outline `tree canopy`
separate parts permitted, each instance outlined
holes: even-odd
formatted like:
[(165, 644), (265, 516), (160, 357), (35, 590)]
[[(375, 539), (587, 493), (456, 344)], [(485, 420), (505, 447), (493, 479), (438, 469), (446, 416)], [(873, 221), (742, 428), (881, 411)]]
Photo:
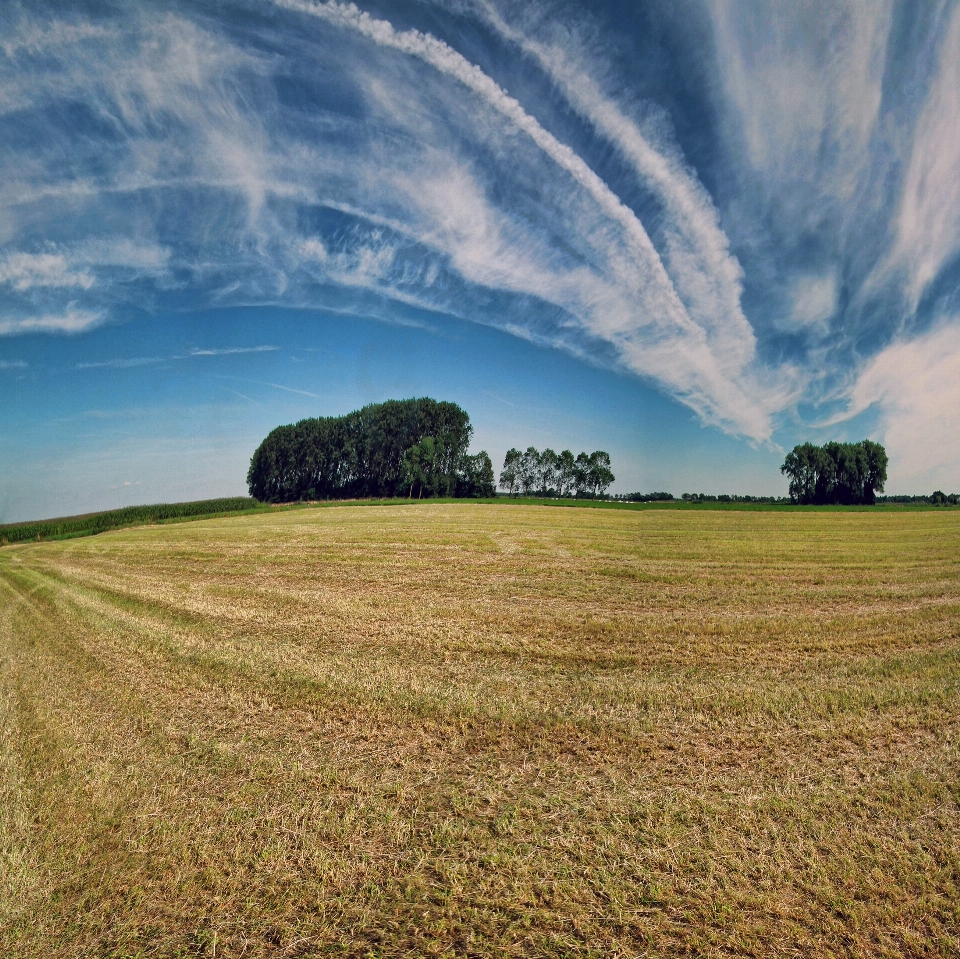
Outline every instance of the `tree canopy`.
[(576, 496), (581, 497), (602, 495), (614, 481), (609, 454), (603, 451), (596, 451), (588, 455), (583, 451), (575, 457), (569, 449), (558, 453), (548, 448), (541, 452), (532, 446), (522, 453), (516, 449), (511, 449), (507, 452), (499, 480), (500, 488), (512, 495), (532, 495), (566, 497)]
[(342, 416), (312, 418), (274, 429), (253, 453), (247, 479), (251, 496), (265, 502), (288, 502), (313, 499), (409, 496), (494, 496), (493, 467), (485, 451), (470, 457), (467, 452), (473, 430), (466, 412), (456, 404), (424, 398), (375, 403)]
[(790, 478), (789, 493), (792, 501), (799, 504), (842, 505), (875, 504), (877, 492), (883, 492), (887, 476), (888, 457), (883, 445), (867, 440), (856, 443), (830, 442), (821, 447), (808, 443), (797, 445), (786, 457), (780, 471)]

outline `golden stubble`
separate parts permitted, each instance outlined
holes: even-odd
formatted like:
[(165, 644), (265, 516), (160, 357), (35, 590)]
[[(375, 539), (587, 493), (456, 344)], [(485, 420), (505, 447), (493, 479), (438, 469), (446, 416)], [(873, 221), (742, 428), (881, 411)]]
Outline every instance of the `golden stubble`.
[(952, 511), (816, 513), (637, 511), (419, 504), (407, 507), (341, 507), (116, 532), (89, 539), (0, 550), (0, 896), (0, 953), (20, 956), (393, 955), (954, 955), (960, 947), (960, 755), (960, 516)]

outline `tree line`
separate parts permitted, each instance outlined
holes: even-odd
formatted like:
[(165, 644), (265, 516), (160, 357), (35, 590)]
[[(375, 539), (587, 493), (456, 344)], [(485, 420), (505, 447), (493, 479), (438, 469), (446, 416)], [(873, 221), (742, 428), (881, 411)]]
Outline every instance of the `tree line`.
[(609, 454), (603, 451), (596, 451), (590, 454), (582, 452), (575, 457), (569, 449), (558, 453), (548, 448), (541, 452), (532, 446), (523, 452), (513, 448), (507, 452), (499, 479), (499, 487), (512, 496), (574, 497), (601, 496), (615, 480)]
[(883, 445), (867, 440), (856, 443), (829, 442), (820, 448), (809, 442), (796, 446), (786, 457), (780, 471), (789, 477), (789, 494), (792, 501), (799, 504), (836, 505), (875, 504), (878, 491), (882, 493), (887, 477), (888, 457)]
[(455, 403), (416, 398), (372, 404), (342, 416), (310, 418), (272, 430), (253, 454), (247, 477), (250, 495), (265, 503), (338, 498), (451, 496), (470, 497), (495, 495), (492, 463), (485, 450), (472, 456), (467, 453), (473, 432), (467, 413)]

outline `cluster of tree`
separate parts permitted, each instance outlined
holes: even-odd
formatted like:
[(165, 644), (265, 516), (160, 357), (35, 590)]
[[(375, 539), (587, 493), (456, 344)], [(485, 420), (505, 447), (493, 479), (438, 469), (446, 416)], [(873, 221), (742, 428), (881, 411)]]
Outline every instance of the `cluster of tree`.
[(467, 452), (473, 431), (467, 413), (455, 403), (420, 398), (369, 405), (343, 416), (308, 419), (272, 430), (253, 454), (247, 478), (250, 494), (259, 501), (274, 502), (338, 498), (410, 496), (494, 496), (493, 464), (485, 451), (471, 457)]
[(882, 492), (887, 476), (888, 457), (883, 446), (867, 439), (857, 443), (829, 442), (821, 447), (808, 443), (796, 446), (786, 457), (780, 471), (790, 478), (789, 491), (791, 501), (800, 504), (834, 504), (851, 505), (876, 503), (876, 492)]
[(417, 498), (436, 496), (453, 497), (495, 497), (494, 476), (492, 462), (485, 450), (472, 456), (452, 450), (444, 437), (428, 436), (404, 452), (401, 462), (401, 477), (403, 486), (407, 488), (406, 496), (411, 497), (416, 493)]
[(663, 492), (641, 493), (637, 492), (628, 494), (618, 494), (613, 497), (614, 500), (625, 502), (645, 503), (648, 502), (666, 502), (673, 501), (674, 497), (671, 493)]
[(747, 503), (771, 505), (792, 503), (789, 498), (785, 497), (742, 495), (732, 494), (723, 494), (683, 493), (681, 499), (685, 502)]
[(538, 495), (546, 497), (601, 497), (616, 478), (610, 468), (610, 455), (602, 450), (588, 454), (581, 452), (575, 458), (570, 449), (557, 453), (548, 448), (541, 452), (532, 446), (523, 452), (513, 448), (507, 452), (499, 479), (499, 487), (512, 495)]

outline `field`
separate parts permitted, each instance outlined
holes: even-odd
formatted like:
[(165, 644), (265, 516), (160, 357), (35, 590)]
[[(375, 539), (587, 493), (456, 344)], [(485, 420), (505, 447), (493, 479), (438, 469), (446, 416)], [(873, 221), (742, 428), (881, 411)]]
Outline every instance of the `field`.
[(960, 511), (803, 512), (559, 509), (532, 506), (420, 505), (308, 509), (112, 532), (90, 538), (0, 548), (0, 955), (14, 957), (265, 956), (955, 956), (960, 954)]

